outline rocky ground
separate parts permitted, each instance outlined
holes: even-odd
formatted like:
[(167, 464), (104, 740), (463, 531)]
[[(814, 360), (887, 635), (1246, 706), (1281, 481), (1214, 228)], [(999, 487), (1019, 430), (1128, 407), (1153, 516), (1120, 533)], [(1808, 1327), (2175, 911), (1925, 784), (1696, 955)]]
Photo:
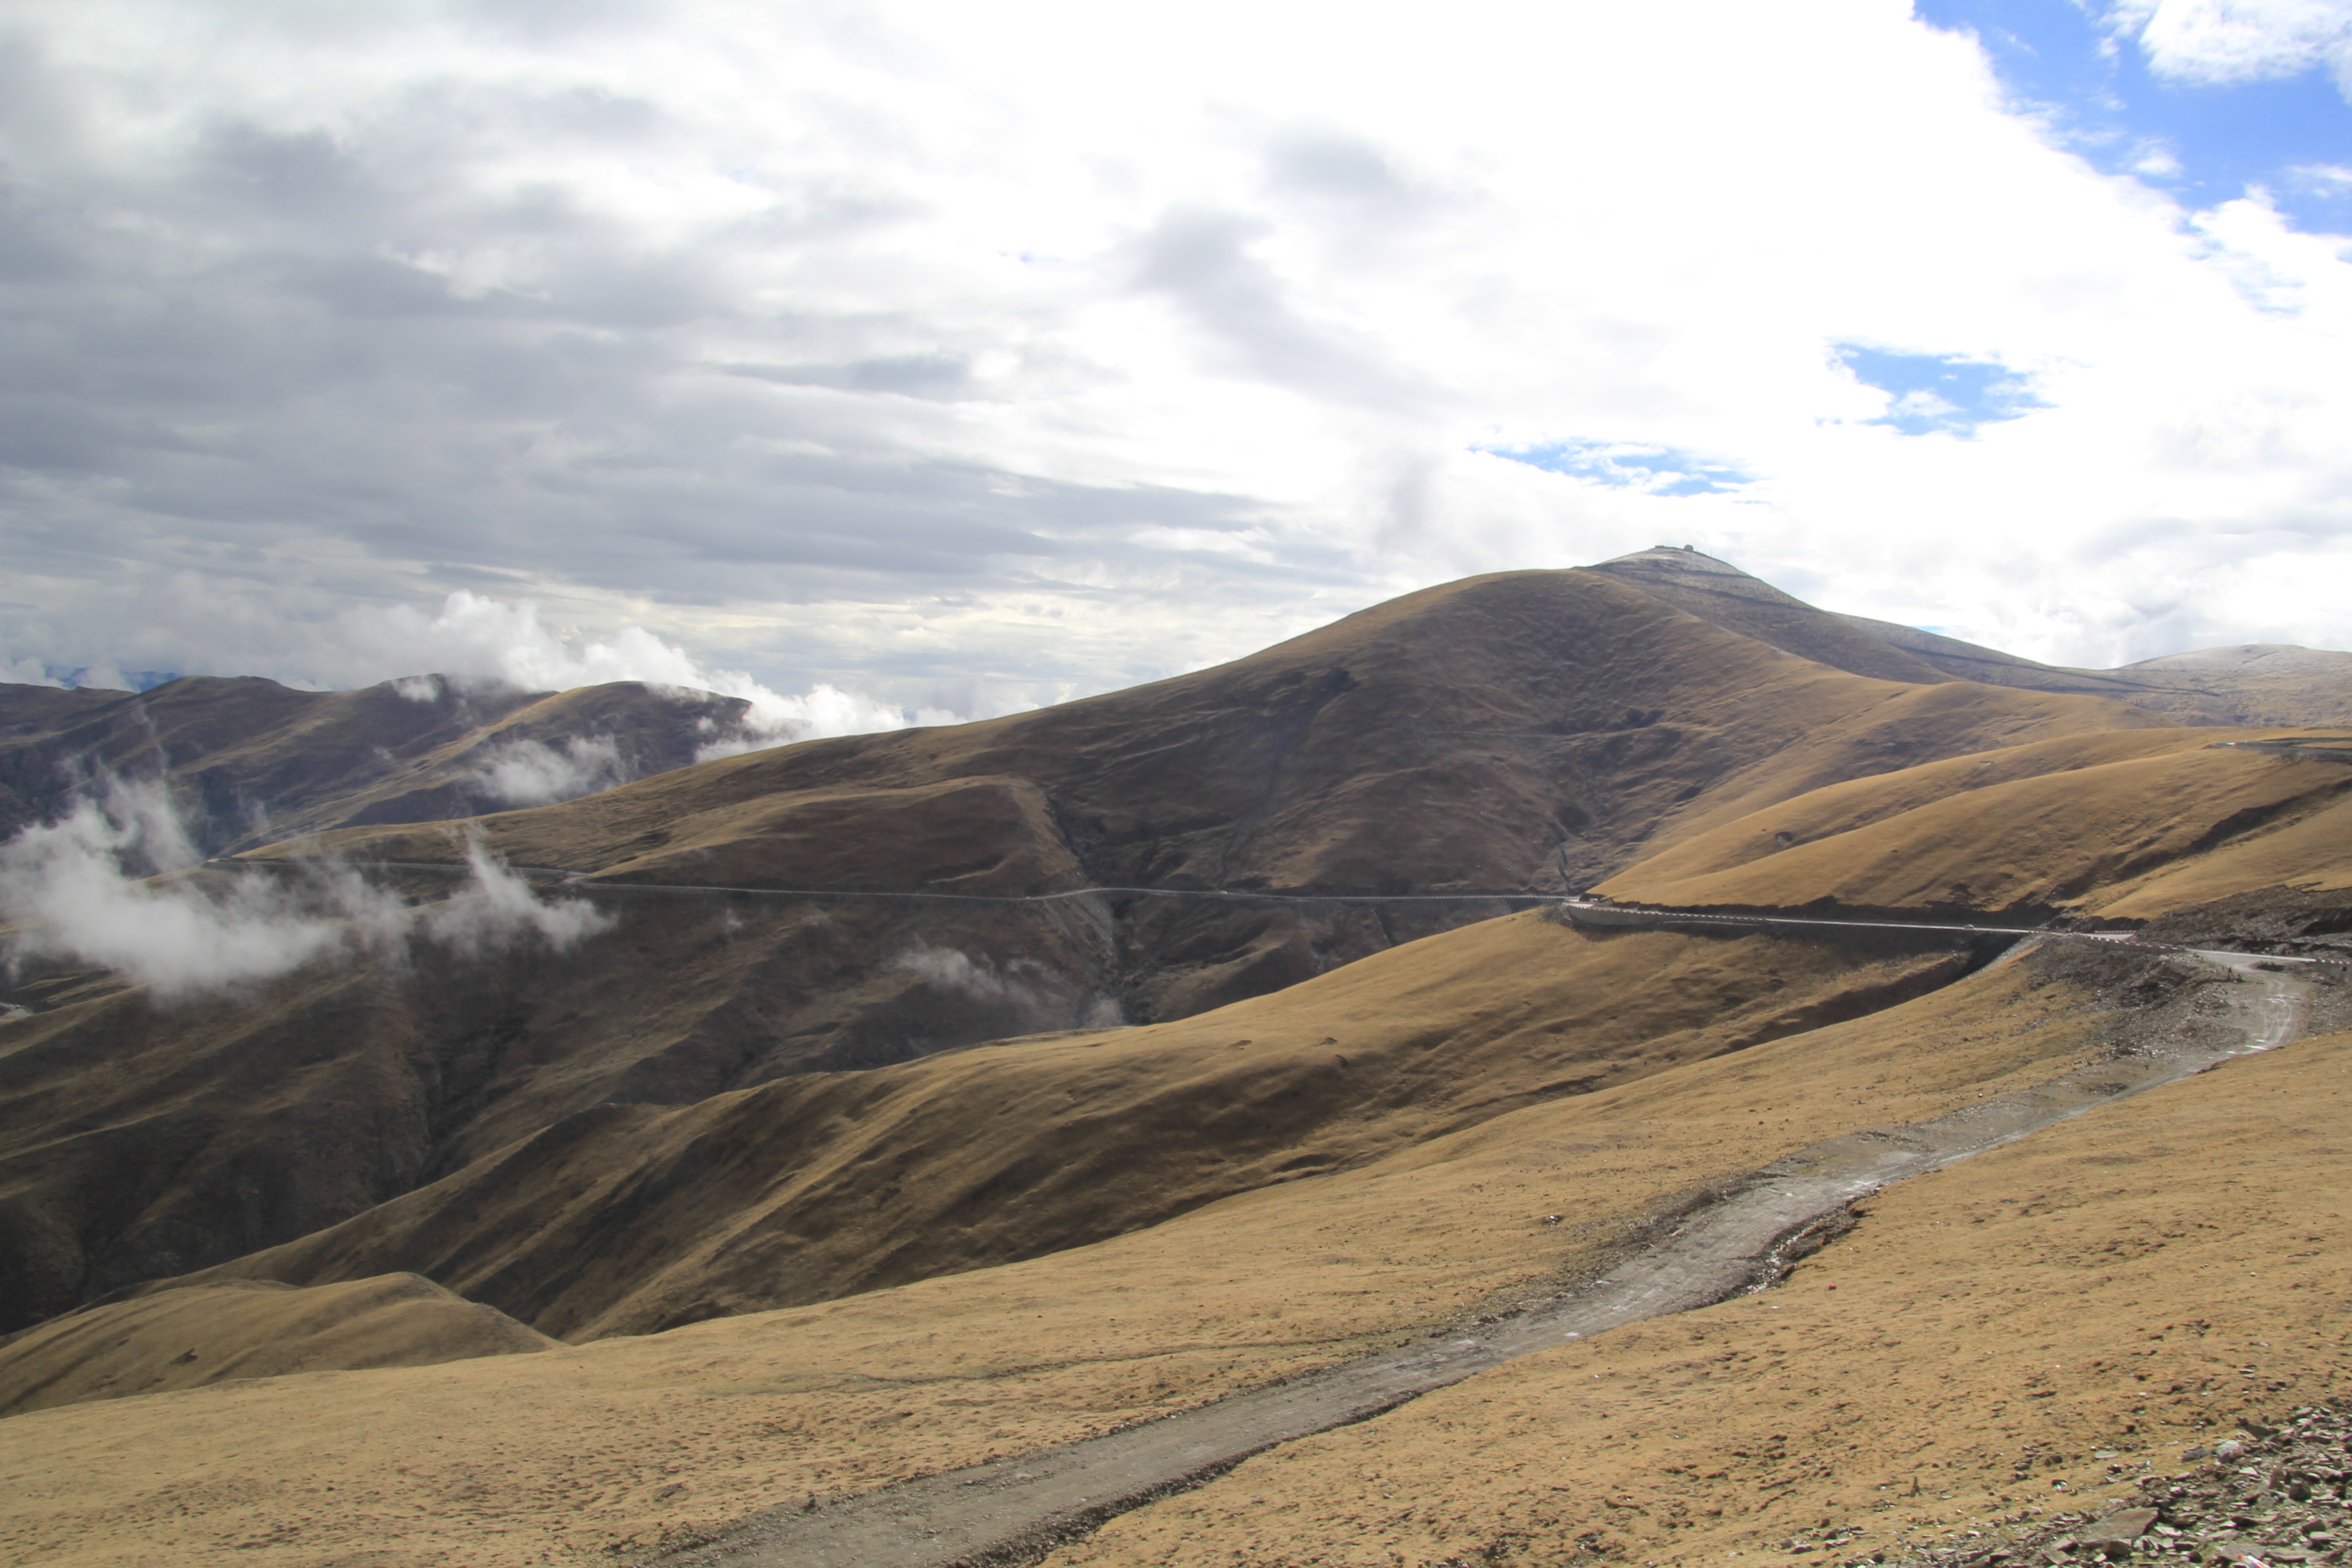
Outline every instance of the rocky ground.
[(2205, 946), (2230, 945), (2240, 950), (2352, 961), (2352, 889), (2317, 890), (2281, 887), (2243, 893), (2213, 903), (2170, 912), (2147, 924), (2141, 934), (2146, 941)]
[[(1966, 1568), (2000, 1568), (2004, 1564), (2095, 1559), (2255, 1565), (2344, 1562), (2352, 1547), (2352, 1421), (2342, 1407), (2301, 1407), (2281, 1426), (2252, 1423), (2210, 1448), (2192, 1447), (2182, 1454), (2191, 1469), (2141, 1477), (2133, 1506), (2087, 1513), (2064, 1511), (1987, 1532), (1969, 1531), (1959, 1544), (1895, 1555), (1881, 1551), (1849, 1563), (1897, 1561)], [(2029, 1454), (2019, 1460), (2018, 1482), (2026, 1485), (2035, 1458)], [(1787, 1543), (1792, 1553), (1817, 1549), (1801, 1539)], [(1835, 1552), (1835, 1544), (1823, 1541), (1818, 1550)], [(2110, 1468), (2121, 1472), (2126, 1468), (2118, 1458)]]

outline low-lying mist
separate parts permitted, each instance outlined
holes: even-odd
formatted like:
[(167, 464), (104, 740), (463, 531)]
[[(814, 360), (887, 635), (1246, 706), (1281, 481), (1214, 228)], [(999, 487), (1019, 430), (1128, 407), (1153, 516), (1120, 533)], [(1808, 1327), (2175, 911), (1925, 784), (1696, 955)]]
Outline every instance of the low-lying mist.
[(616, 738), (605, 735), (571, 737), (559, 747), (528, 738), (509, 742), (483, 763), (468, 780), (487, 798), (507, 805), (528, 806), (573, 799), (633, 782), (638, 771), (623, 756)]
[(977, 959), (958, 949), (918, 942), (894, 956), (889, 967), (917, 975), (936, 990), (982, 1006), (1003, 1006), (1018, 1010), (1034, 1028), (1117, 1027), (1124, 1024), (1123, 1011), (1115, 997), (1092, 995), (1069, 996), (1048, 980), (1045, 966), (1031, 959), (1014, 959), (1001, 966), (984, 956)]
[(17, 925), (8, 955), (11, 970), (36, 958), (63, 959), (116, 969), (166, 1001), (274, 977), (334, 955), (461, 961), (526, 942), (561, 952), (611, 926), (613, 918), (581, 900), (547, 900), (473, 840), (467, 843), (468, 879), (449, 899), (418, 907), (370, 882), (353, 867), (326, 860), (199, 880), (184, 874), (204, 858), (163, 782), (107, 779), (91, 788), (61, 818), (24, 830), (0, 847), (0, 914)]

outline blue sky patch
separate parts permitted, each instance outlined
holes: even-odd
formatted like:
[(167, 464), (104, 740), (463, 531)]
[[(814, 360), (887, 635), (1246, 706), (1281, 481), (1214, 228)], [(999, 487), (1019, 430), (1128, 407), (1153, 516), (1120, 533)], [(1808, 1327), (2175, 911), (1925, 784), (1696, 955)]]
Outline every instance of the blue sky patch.
[(1479, 447), (1483, 452), (1549, 471), (1619, 488), (1667, 496), (1687, 496), (1736, 489), (1751, 477), (1730, 466), (1664, 446), (1592, 440), (1570, 440), (1511, 447)]
[(2028, 380), (1998, 362), (1974, 359), (1965, 356), (1897, 353), (1849, 343), (1835, 344), (1836, 358), (1863, 384), (1888, 393), (1892, 400), (1885, 413), (1864, 423), (1886, 425), (1911, 436), (1941, 432), (1969, 437), (1984, 424), (2012, 419), (2050, 405), (2035, 395)]
[(1915, 0), (1915, 16), (1935, 27), (1974, 34), (2011, 96), (2046, 120), (2062, 145), (2106, 173), (2129, 175), (2196, 209), (2207, 209), (2262, 188), (2292, 226), (2308, 232), (2352, 235), (2352, 110), (2322, 65), (2273, 79), (2213, 85), (2170, 79), (2153, 71), (2137, 36), (2114, 5), (2070, 0)]

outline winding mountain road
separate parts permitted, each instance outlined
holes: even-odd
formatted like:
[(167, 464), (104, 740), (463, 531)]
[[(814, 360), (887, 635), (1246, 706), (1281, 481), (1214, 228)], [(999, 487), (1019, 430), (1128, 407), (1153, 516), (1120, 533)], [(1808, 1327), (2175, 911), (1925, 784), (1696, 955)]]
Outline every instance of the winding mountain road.
[[(966, 904), (1041, 905), (1096, 898), (1149, 898), (1187, 901), (1286, 905), (1502, 904), (1569, 910), (1581, 925), (1667, 925), (1897, 931), (2019, 937), (2038, 936), (2105, 941), (2128, 940), (2130, 931), (2074, 931), (2045, 927), (1683, 910), (1639, 905), (1618, 905), (1584, 895), (1528, 891), (1475, 890), (1415, 894), (1316, 892), (1098, 885), (1033, 894), (955, 892), (947, 890), (772, 887), (706, 883), (681, 884), (604, 880), (592, 871), (513, 864), (507, 868), (549, 889), (599, 896), (643, 894), (767, 900)], [(457, 877), (472, 876), (471, 862), (380, 860), (359, 863), (364, 868)], [(301, 859), (257, 860), (233, 857), (215, 858), (205, 864), (224, 870), (299, 870), (311, 863)], [(1586, 920), (1586, 915), (1620, 917)]]
[(2231, 1056), (2271, 1048), (2298, 1037), (2309, 988), (2281, 960), (2262, 955), (2180, 950), (2166, 962), (2234, 973), (2243, 983), (2214, 987), (2235, 1042), (2205, 1047), (2161, 1037), (2138, 1042), (2143, 1052), (2083, 1067), (2038, 1087), (2001, 1096), (1930, 1121), (1859, 1131), (1796, 1151), (1751, 1173), (1732, 1191), (1600, 1280), (1517, 1315), (1451, 1338), (1381, 1353), (1083, 1442), (916, 1480), (821, 1506), (776, 1510), (747, 1520), (724, 1540), (658, 1560), (670, 1568), (965, 1568), (1024, 1563), (1122, 1512), (1216, 1476), (1258, 1451), (1375, 1415), (1516, 1357), (1631, 1323), (1702, 1307), (1778, 1279), (1790, 1244), (1858, 1197), (2119, 1100), (2195, 1074)]

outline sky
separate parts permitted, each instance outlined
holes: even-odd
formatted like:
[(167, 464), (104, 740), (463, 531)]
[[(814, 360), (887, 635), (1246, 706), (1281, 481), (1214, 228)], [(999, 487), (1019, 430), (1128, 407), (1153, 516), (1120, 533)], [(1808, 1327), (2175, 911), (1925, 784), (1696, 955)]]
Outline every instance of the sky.
[(1695, 544), (1824, 606), (1928, 627), (2049, 661), (2098, 667), (2231, 641), (2352, 645), (2352, 0), (1856, 0), (1414, 5), (706, 0), (16, 0), (0, 22), (0, 679), (126, 685), (171, 671), (349, 686), (433, 670), (543, 687), (639, 678), (751, 694), (810, 733), (1008, 711), (1204, 667), (1416, 587), (1480, 572), (1583, 564), (1659, 543)]

